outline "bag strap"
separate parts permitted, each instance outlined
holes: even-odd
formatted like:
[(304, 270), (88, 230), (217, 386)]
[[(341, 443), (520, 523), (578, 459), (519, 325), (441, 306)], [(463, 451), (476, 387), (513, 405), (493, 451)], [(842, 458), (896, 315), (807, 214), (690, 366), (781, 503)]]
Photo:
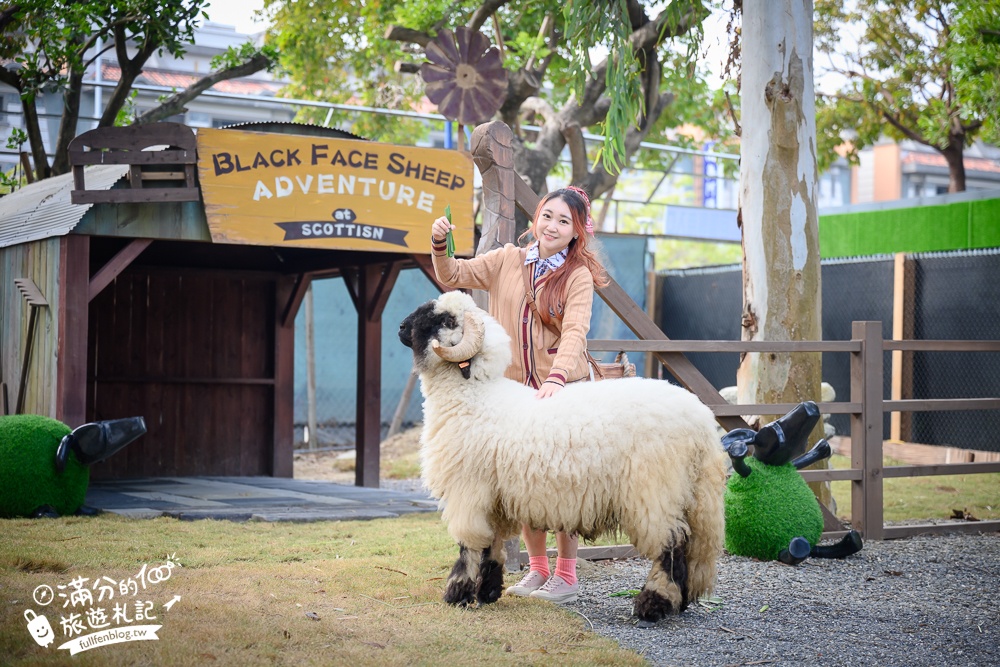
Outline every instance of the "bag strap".
[[(541, 316), (538, 310), (535, 300), (532, 287), (532, 283), (528, 266), (525, 262), (526, 256), (526, 250), (522, 247), (521, 254), (522, 276), (527, 302), (537, 318), (547, 328), (559, 338), (561, 338), (561, 332), (550, 323), (547, 323)], [(590, 354), (589, 350), (585, 349), (585, 353), (588, 363), (591, 368), (591, 377), (597, 376), (601, 379), (604, 379), (604, 374), (595, 358)]]
[(533, 293), (532, 283), (528, 266), (525, 262), (526, 256), (526, 250), (522, 248), (520, 252), (521, 254), (522, 277), (527, 301), (532, 310), (541, 323), (559, 338), (561, 337), (561, 332), (550, 323), (547, 323), (541, 316), (538, 310)]

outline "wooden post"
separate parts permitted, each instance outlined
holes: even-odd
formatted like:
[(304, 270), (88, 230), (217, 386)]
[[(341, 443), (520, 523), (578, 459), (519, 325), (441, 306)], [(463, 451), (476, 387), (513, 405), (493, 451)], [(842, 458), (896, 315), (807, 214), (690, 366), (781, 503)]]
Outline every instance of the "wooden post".
[(861, 403), (861, 413), (851, 415), (851, 445), (852, 467), (863, 471), (862, 480), (852, 481), (852, 525), (868, 540), (882, 540), (884, 532), (883, 515), (882, 424), (883, 346), (881, 328), (881, 322), (857, 322), (852, 323), (852, 338), (862, 342), (861, 354), (852, 354), (851, 365), (851, 401)]
[(401, 267), (401, 262), (395, 261), (386, 264), (371, 264), (358, 268), (356, 275), (356, 282), (353, 287), (345, 274), (345, 282), (352, 291), (358, 314), (358, 356), (356, 423), (356, 458), (355, 485), (378, 488), (380, 478), (381, 400), (381, 357), (382, 345), (381, 316)]
[(275, 303), (274, 380), (274, 394), (273, 398), (274, 412), (272, 471), (272, 476), (291, 478), (293, 474), (294, 390), (294, 315), (290, 318), (285, 318), (285, 311), (295, 292), (296, 280), (294, 276), (280, 276), (275, 283), (276, 298)]
[[(894, 258), (893, 313), (893, 340), (908, 340), (913, 338), (914, 330), (915, 263), (903, 253), (897, 253)], [(912, 399), (912, 378), (913, 352), (895, 350), (891, 351), (891, 400)], [(912, 413), (896, 411), (890, 414), (890, 439), (894, 441), (911, 441)]]
[(59, 361), (57, 365), (55, 418), (74, 428), (87, 422), (87, 400), (88, 396), (87, 377), (89, 299), (90, 281), (89, 267), (90, 257), (90, 236), (69, 234), (59, 238), (59, 279), (57, 352)]
[(307, 379), (307, 408), (308, 450), (317, 450), (317, 425), (316, 402), (315, 357), (314, 332), (314, 310), (313, 291), (310, 284), (305, 296), (306, 359)]
[[(514, 242), (516, 186), (517, 181), (523, 183), (514, 170), (512, 145), (513, 133), (504, 122), (494, 121), (476, 127), (472, 134), (470, 147), (474, 161), (482, 176), (483, 204), (482, 232), (477, 250), (478, 255)], [(517, 572), (520, 568), (520, 538), (512, 538), (504, 543), (506, 558), (505, 567), (508, 572)], [(478, 307), (488, 310), (488, 295), (480, 290), (474, 290), (472, 295)]]
[(357, 376), (355, 486), (379, 487), (380, 469), (380, 410), (381, 388), (381, 319), (374, 320), (368, 316), (373, 298), (374, 286), (378, 283), (379, 265), (368, 265), (359, 268), (357, 276), (357, 305), (358, 317), (357, 340), (358, 361)]

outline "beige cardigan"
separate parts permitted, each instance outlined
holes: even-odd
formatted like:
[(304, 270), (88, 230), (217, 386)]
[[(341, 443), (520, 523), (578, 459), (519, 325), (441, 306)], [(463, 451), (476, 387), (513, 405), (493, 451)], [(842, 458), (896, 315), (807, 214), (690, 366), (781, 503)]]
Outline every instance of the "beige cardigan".
[[(589, 330), (594, 290), (593, 277), (586, 267), (578, 267), (567, 282), (563, 316), (552, 320), (553, 326), (562, 333), (558, 338), (535, 315), (528, 304), (523, 283), (521, 248), (511, 244), (470, 259), (447, 258), (445, 242), (439, 243), (432, 239), (432, 260), (436, 276), (440, 282), (450, 287), (487, 290), (489, 297), (489, 312), (504, 328), (512, 338), (513, 362), (504, 375), (509, 378), (536, 388), (546, 381), (563, 385), (590, 376), (586, 354), (586, 337)], [(536, 299), (553, 273), (548, 272), (533, 282)], [(534, 275), (533, 265), (528, 269)]]

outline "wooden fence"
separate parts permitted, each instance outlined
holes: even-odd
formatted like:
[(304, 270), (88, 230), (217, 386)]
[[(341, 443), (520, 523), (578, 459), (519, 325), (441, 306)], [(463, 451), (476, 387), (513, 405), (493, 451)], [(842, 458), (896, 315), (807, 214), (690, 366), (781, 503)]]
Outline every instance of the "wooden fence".
[[(914, 352), (1000, 352), (1000, 341), (882, 340), (880, 321), (860, 321), (852, 324), (852, 339), (847, 341), (800, 341), (780, 342), (758, 341), (701, 341), (592, 340), (587, 343), (591, 350), (670, 353), (704, 352), (754, 353), (837, 352), (851, 354), (851, 391), (847, 401), (817, 403), (822, 414), (850, 414), (851, 468), (835, 470), (804, 470), (800, 472), (807, 482), (848, 480), (852, 484), (851, 525), (869, 540), (898, 538), (924, 533), (964, 532), (984, 532), (1000, 530), (1000, 521), (952, 521), (930, 524), (886, 526), (883, 519), (883, 479), (890, 478), (1000, 472), (1000, 462), (927, 465), (885, 466), (883, 462), (883, 416), (885, 412), (914, 412), (1000, 409), (1000, 398), (974, 398), (885, 400), (883, 396), (884, 376), (883, 352), (887, 351)], [(793, 408), (795, 404), (759, 404), (735, 405), (722, 403), (708, 405), (718, 417), (758, 414), (783, 414)], [(823, 538), (837, 538), (847, 530), (826, 530)]]
[[(851, 415), (852, 467), (848, 469), (800, 471), (807, 482), (848, 480), (852, 483), (852, 527), (869, 540), (903, 537), (920, 533), (969, 532), (1000, 530), (1000, 521), (960, 522), (885, 527), (883, 516), (883, 478), (898, 477), (1000, 472), (1000, 462), (911, 466), (884, 466), (882, 447), (883, 412), (1000, 409), (1000, 399), (883, 400), (883, 351), (1000, 351), (1000, 341), (881, 340), (881, 322), (853, 322), (851, 341), (690, 341), (670, 340), (651, 319), (612, 278), (608, 286), (597, 289), (599, 295), (640, 340), (590, 340), (587, 347), (595, 351), (651, 352), (682, 384), (713, 410), (720, 425), (727, 430), (746, 426), (742, 414), (785, 414), (797, 404), (730, 405), (683, 354), (693, 352), (783, 353), (804, 352), (839, 352), (851, 354), (851, 394), (847, 402), (818, 402), (821, 413)], [(512, 131), (497, 120), (475, 128), (470, 148), (483, 180), (482, 232), (477, 255), (514, 240), (514, 208), (531, 218), (540, 198), (513, 169)], [(580, 547), (579, 558), (593, 559), (634, 556), (635, 552), (631, 546)], [(824, 538), (837, 538), (848, 531), (823, 505)], [(519, 539), (506, 542), (508, 570), (527, 563), (527, 554), (519, 550)]]

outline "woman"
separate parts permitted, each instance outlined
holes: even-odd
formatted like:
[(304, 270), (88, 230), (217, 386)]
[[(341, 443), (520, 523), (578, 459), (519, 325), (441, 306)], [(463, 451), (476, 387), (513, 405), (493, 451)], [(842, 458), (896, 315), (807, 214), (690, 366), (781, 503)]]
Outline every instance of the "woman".
[[(543, 399), (558, 393), (567, 383), (586, 379), (590, 373), (586, 351), (586, 337), (589, 327), (595, 287), (609, 284), (595, 250), (589, 198), (583, 190), (571, 186), (545, 195), (537, 207), (532, 225), (520, 239), (529, 235), (535, 239), (526, 249), (511, 244), (468, 260), (446, 257), (446, 234), (452, 227), (444, 216), (432, 223), (432, 260), (437, 279), (447, 286), (489, 291), (489, 313), (503, 325), (512, 340), (513, 361), (505, 376), (536, 389), (536, 398)], [(522, 534), (529, 557), (530, 570), (519, 583), (506, 589), (508, 594), (534, 597), (561, 603), (576, 601), (579, 589), (576, 574), (578, 536), (556, 532), (557, 556), (555, 572), (550, 575), (546, 547), (546, 532), (524, 525)], [(526, 280), (534, 301), (527, 297)]]

